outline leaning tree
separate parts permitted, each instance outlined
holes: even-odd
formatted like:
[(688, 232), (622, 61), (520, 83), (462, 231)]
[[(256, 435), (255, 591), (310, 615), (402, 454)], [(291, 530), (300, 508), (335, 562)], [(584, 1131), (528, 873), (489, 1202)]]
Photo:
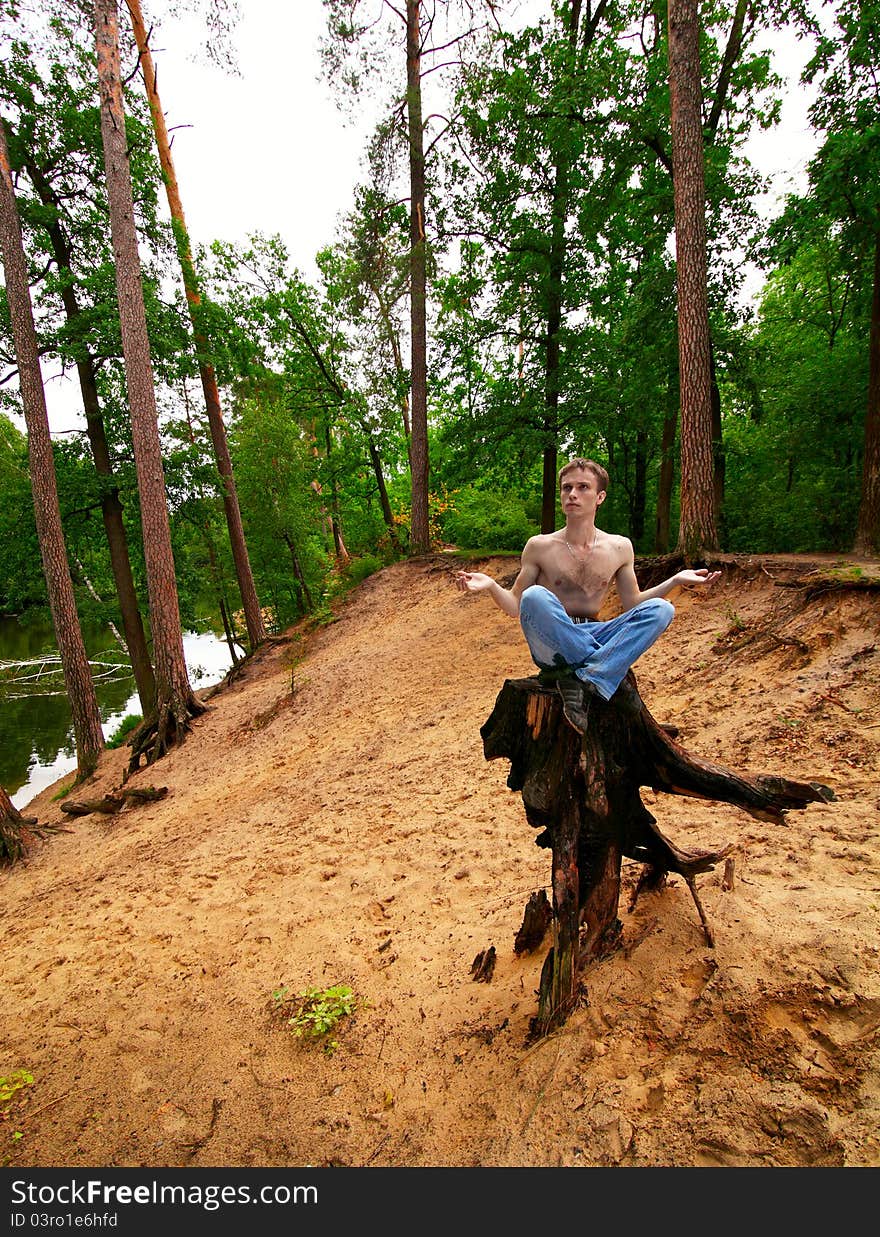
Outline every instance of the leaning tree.
[(266, 631), (251, 569), (214, 366), (208, 354), (208, 341), (200, 321), (201, 297), (167, 128), (158, 90), (157, 76), (139, 0), (126, 0), (136, 41), (172, 220), (186, 298), (193, 329), (206, 412), (216, 460), (232, 555), (252, 651), (266, 639)]
[(0, 120), (0, 238), (8, 304), (18, 365), (21, 396), (28, 433), (30, 470), (37, 532), (53, 623), (72, 715), (80, 780), (93, 773), (104, 745), (100, 714), (88, 659), (80, 629), (61, 522), (47, 408), (40, 367), (38, 346), (28, 283), (28, 274), (14, 192), (3, 120)]
[(137, 769), (142, 754), (149, 764), (188, 731), (190, 718), (204, 712), (190, 685), (185, 661), (158, 424), (158, 418), (134, 214), (121, 80), (116, 0), (94, 0), (95, 25), (102, 136), (116, 275), (117, 296), (139, 493), (157, 688), (156, 712), (145, 718), (132, 740), (132, 767)]

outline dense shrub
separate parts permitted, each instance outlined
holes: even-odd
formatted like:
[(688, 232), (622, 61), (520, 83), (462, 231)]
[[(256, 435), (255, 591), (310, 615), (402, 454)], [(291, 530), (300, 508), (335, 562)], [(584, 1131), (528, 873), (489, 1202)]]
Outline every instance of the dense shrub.
[(527, 515), (524, 500), (514, 495), (489, 493), (466, 487), (454, 496), (452, 508), (446, 513), (443, 523), (443, 533), (446, 540), (464, 549), (521, 550), (526, 541), (541, 530)]

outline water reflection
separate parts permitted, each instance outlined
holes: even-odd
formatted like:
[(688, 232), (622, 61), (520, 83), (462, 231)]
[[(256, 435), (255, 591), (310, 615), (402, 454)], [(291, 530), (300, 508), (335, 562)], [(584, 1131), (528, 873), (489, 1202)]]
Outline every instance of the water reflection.
[[(39, 681), (12, 684), (0, 682), (0, 785), (4, 785), (16, 807), (23, 808), (35, 794), (77, 767), (69, 704), (63, 690), (41, 691)], [(192, 685), (196, 690), (218, 682), (233, 664), (227, 643), (210, 632), (184, 632), (184, 651)], [(51, 626), (41, 623), (19, 624), (15, 619), (0, 619), (0, 661), (24, 662), (56, 653)], [(96, 692), (105, 735), (109, 739), (126, 716), (140, 712), (140, 705), (130, 672), (117, 678), (96, 681)], [(112, 634), (106, 629), (83, 631), (89, 658), (109, 662), (121, 659)]]

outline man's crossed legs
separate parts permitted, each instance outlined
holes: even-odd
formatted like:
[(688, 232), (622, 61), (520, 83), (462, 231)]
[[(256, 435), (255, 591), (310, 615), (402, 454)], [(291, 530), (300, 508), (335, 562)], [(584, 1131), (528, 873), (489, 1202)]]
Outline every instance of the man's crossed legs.
[[(662, 598), (649, 599), (609, 621), (576, 622), (567, 613), (558, 598), (543, 586), (533, 585), (523, 592), (520, 602), (520, 622), (533, 659), (542, 672), (556, 672), (566, 714), (578, 729), (584, 729), (588, 718), (584, 705), (586, 695), (595, 694), (607, 701), (618, 691), (632, 665), (665, 631), (674, 616), (673, 604)], [(636, 692), (620, 703), (640, 708)]]

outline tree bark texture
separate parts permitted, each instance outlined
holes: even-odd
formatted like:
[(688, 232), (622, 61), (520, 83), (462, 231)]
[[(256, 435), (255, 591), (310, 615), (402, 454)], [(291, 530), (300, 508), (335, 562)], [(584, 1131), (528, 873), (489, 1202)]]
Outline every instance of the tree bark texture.
[[(94, 361), (85, 340), (82, 315), (72, 276), (61, 281), (60, 293), (67, 321), (76, 335), (76, 366), (86, 420), (87, 433), (96, 471), (106, 482), (101, 491), (101, 511), (126, 643), (143, 715), (147, 716), (155, 707), (155, 681), (132, 571), (119, 491), (113, 480), (114, 475), (98, 393)], [(27, 171), (42, 203), (52, 208), (52, 214), (45, 225), (59, 270), (64, 273), (72, 272), (72, 254), (68, 239), (60, 224), (61, 212), (57, 197), (42, 170), (30, 161)]]
[(667, 396), (667, 403), (662, 427), (660, 468), (658, 482), (654, 550), (656, 554), (666, 554), (670, 548), (671, 503), (674, 480), (674, 452), (678, 420), (678, 373), (676, 365), (670, 372)]
[(16, 206), (4, 125), (0, 119), (0, 239), (23, 409), (28, 433), (30, 473), (36, 525), (54, 630), (62, 665), (74, 729), (79, 779), (88, 776), (94, 769), (104, 745), (100, 714), (88, 659), (81, 632), (61, 521), (51, 440), (20, 222)]
[(871, 318), (869, 338), (869, 378), (865, 424), (862, 490), (854, 549), (858, 553), (875, 555), (880, 553), (880, 231), (875, 236), (874, 270)]
[(560, 390), (560, 335), (563, 319), (563, 274), (566, 248), (565, 225), (568, 212), (569, 184), (567, 156), (561, 152), (556, 162), (551, 213), (551, 232), (549, 258), (545, 350), (545, 382), (543, 426), (545, 442), (543, 454), (542, 505), (541, 531), (544, 535), (553, 532), (556, 527), (558, 423)]
[[(157, 717), (145, 719), (145, 732), (156, 724), (157, 742), (147, 755), (148, 761), (157, 758), (188, 729), (189, 717), (205, 711), (192, 692), (185, 661), (158, 426), (158, 420), (134, 214), (120, 73), (116, 0), (95, 0), (96, 42), (101, 110), (101, 123), (122, 340), (141, 513), (157, 686)], [(134, 768), (144, 748), (133, 742)]]
[(388, 531), (391, 542), (396, 546), (398, 542), (394, 519), (383, 471), (381, 457), (372, 430), (366, 421), (362, 426), (366, 439), (372, 468), (376, 482), (383, 519)]
[[(26, 850), (26, 829), (37, 824), (35, 818), (24, 818), (14, 806), (4, 787), (0, 784), (0, 864), (12, 864), (24, 857)], [(34, 833), (39, 837), (41, 830), (35, 829)]]
[(207, 341), (197, 319), (201, 300), (165, 119), (158, 92), (156, 75), (139, 0), (126, 0), (139, 53), (141, 67), (162, 169), (197, 353), (200, 377), (219, 478), (231, 548), (251, 650), (255, 650), (266, 638), (266, 631), (255, 586), (246, 543), (214, 367), (207, 357)]
[(758, 819), (780, 823), (787, 811), (834, 797), (828, 787), (771, 776), (744, 776), (687, 753), (654, 720), (639, 699), (631, 672), (629, 706), (590, 697), (587, 729), (578, 731), (566, 718), (556, 689), (534, 678), (506, 681), (481, 732), (486, 759), (507, 758), (511, 763), (507, 786), (521, 792), (528, 823), (541, 831), (536, 844), (551, 848), (554, 940), (543, 969), (534, 1032), (542, 1034), (563, 1022), (578, 999), (581, 967), (613, 945), (621, 932), (617, 917), (622, 856), (646, 865), (639, 888), (658, 883), (669, 872), (680, 874), (688, 885), (706, 928), (705, 918), (694, 887), (694, 876), (713, 867), (730, 850), (686, 852), (666, 839), (641, 801), (640, 788), (646, 786), (672, 794), (719, 800), (738, 805)]
[(679, 547), (688, 559), (699, 555), (703, 549), (718, 549), (715, 518), (706, 242), (705, 197), (698, 12), (697, 0), (668, 0), (669, 68), (676, 252), (680, 389), (681, 499)]
[(425, 217), (425, 168), (421, 86), (421, 37), (420, 30), (421, 0), (406, 0), (407, 105), (410, 173), (410, 246), (411, 358), (411, 475), (412, 497), (410, 547), (414, 554), (428, 553), (430, 546), (428, 495), (429, 471), (427, 418), (426, 240)]

